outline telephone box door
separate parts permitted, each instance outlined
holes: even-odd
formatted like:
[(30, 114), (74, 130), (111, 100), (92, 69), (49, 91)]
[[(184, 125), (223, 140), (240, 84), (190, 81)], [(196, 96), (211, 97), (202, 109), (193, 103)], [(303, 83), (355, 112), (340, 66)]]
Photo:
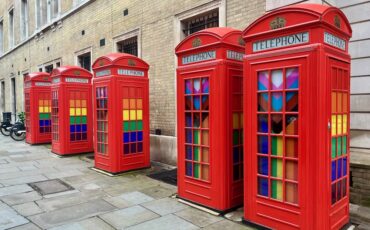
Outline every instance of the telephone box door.
[[(246, 169), (245, 177), (248, 184), (246, 200), (247, 204), (246, 217), (267, 226), (274, 226), (279, 229), (295, 229), (302, 225), (305, 209), (301, 208), (306, 205), (306, 197), (304, 193), (308, 184), (303, 166), (307, 163), (307, 156), (302, 154), (302, 132), (306, 125), (302, 120), (302, 105), (303, 101), (301, 95), (307, 93), (305, 88), (306, 58), (298, 57), (291, 57), (281, 61), (273, 60), (260, 63), (250, 63), (250, 79), (245, 79), (248, 94), (250, 105), (245, 102), (244, 106), (251, 106), (250, 113), (247, 113), (247, 118), (250, 123), (250, 132), (247, 132), (246, 146), (251, 146), (245, 151), (251, 151), (246, 162), (250, 164)], [(285, 220), (279, 226), (279, 219)], [(253, 85), (249, 83), (258, 83)]]

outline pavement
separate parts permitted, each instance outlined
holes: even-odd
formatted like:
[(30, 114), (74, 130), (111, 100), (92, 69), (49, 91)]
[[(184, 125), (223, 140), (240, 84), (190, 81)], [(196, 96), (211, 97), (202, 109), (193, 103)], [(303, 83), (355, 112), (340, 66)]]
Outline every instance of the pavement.
[(43, 229), (62, 230), (104, 229), (102, 230), (121, 229), (137, 230), (146, 229), (154, 230), (193, 229), (240, 230), (253, 228), (240, 224), (242, 214), (242, 210), (223, 216), (216, 216), (179, 202), (174, 196), (177, 191), (177, 187), (150, 178), (145, 175), (161, 166), (156, 165), (150, 169), (131, 172), (115, 177), (111, 177), (89, 169), (93, 166), (93, 161), (89, 160), (84, 156), (77, 156), (61, 158), (50, 152), (50, 146), (44, 145), (31, 146), (23, 142), (16, 142), (7, 137), (0, 136), (0, 229), (29, 230)]

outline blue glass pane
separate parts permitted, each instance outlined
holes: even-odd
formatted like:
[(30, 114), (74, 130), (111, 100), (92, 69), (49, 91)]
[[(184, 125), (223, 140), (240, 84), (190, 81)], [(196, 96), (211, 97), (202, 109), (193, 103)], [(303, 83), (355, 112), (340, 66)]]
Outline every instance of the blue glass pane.
[(144, 132), (140, 131), (138, 132), (137, 133), (137, 141), (142, 141), (143, 139), (143, 133)]
[(207, 95), (203, 95), (202, 98), (202, 110), (209, 110), (209, 96)]
[(71, 141), (75, 141), (76, 140), (75, 135), (76, 134), (72, 133), (70, 135), (70, 139)]
[(190, 113), (185, 113), (185, 121), (186, 127), (192, 127), (192, 114)]
[(192, 160), (192, 154), (193, 156), (192, 151), (192, 146), (186, 146), (186, 159), (191, 160)]
[(331, 176), (332, 181), (336, 180), (336, 161), (332, 161), (332, 165)]
[(40, 127), (44, 127), (44, 120), (39, 120), (39, 125)]
[(337, 177), (338, 179), (342, 177), (342, 167), (343, 161), (342, 163), (342, 158), (340, 158), (339, 160), (338, 158), (337, 168), (338, 174), (337, 172)]
[(267, 113), (266, 115), (259, 114), (261, 115), (258, 115), (258, 132), (265, 133), (269, 132), (268, 131), (268, 117)]
[(76, 125), (76, 132), (81, 132), (81, 125)]
[(343, 176), (346, 176), (347, 174), (347, 157), (343, 158)]
[(193, 173), (192, 167), (192, 163), (190, 162), (186, 162), (185, 168), (186, 166), (186, 175), (188, 176), (192, 176), (192, 171)]
[(130, 152), (132, 153), (136, 153), (136, 143), (132, 143), (130, 144), (131, 150)]
[(192, 130), (191, 129), (187, 129), (186, 132), (186, 143), (192, 143)]
[(268, 175), (268, 158), (266, 157), (258, 157), (258, 173), (264, 175)]
[(51, 124), (50, 120), (45, 120), (45, 126), (50, 126)]
[(205, 93), (209, 93), (209, 79), (207, 78), (203, 78), (202, 81), (202, 92)]
[(191, 94), (192, 92), (192, 81), (190, 80), (185, 80), (185, 94)]
[(276, 112), (280, 112), (282, 111), (283, 103), (283, 94), (280, 92), (275, 92), (271, 94), (271, 98), (272, 104), (271, 102), (272, 111)]
[(70, 132), (73, 133), (75, 132), (75, 125), (70, 125)]
[(194, 96), (193, 99), (193, 105), (195, 110), (200, 110), (200, 96)]
[(238, 163), (239, 161), (239, 147), (233, 147), (233, 163)]
[(84, 124), (82, 126), (82, 132), (87, 132), (87, 126), (88, 125)]
[(268, 179), (266, 178), (259, 177), (258, 180), (258, 194), (264, 196), (268, 196)]
[(268, 152), (268, 136), (260, 136), (262, 135), (258, 136), (258, 152), (263, 154), (267, 154)]
[(124, 147), (124, 154), (129, 154), (130, 153), (129, 148), (129, 144), (125, 144)]
[(125, 133), (122, 135), (124, 135), (123, 139), (124, 143), (128, 143), (129, 141), (129, 133)]
[(137, 152), (143, 152), (143, 143), (141, 142), (139, 142), (137, 148)]
[(132, 142), (136, 142), (137, 138), (136, 132), (131, 132), (130, 135), (130, 141)]
[(87, 140), (87, 133), (82, 133), (81, 141), (82, 140)]

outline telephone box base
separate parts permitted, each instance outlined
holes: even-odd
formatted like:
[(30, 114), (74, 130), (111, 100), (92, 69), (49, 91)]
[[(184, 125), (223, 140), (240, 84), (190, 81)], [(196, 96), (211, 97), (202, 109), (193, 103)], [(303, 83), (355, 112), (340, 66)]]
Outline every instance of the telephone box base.
[(179, 201), (179, 202), (183, 203), (200, 210), (205, 211), (211, 214), (219, 216), (224, 215), (230, 212), (234, 211), (239, 208), (243, 206), (244, 205), (240, 205), (224, 210), (220, 210), (208, 207), (185, 198), (181, 197), (177, 194), (176, 197)]
[(40, 145), (51, 144), (51, 141), (44, 141), (36, 142), (30, 141), (26, 141), (27, 144), (34, 145), (35, 146)]
[(70, 153), (60, 153), (52, 151), (51, 152), (61, 158), (66, 157), (68, 157), (80, 155), (92, 153), (95, 151), (92, 150), (90, 151), (83, 152), (73, 153), (74, 152)]
[(127, 173), (130, 172), (138, 171), (147, 169), (151, 168), (151, 166), (147, 166), (145, 167), (134, 169), (128, 170), (116, 172), (111, 172), (95, 167), (91, 167), (90, 169), (97, 172), (101, 173), (108, 176), (114, 177), (122, 175)]
[(257, 228), (255, 229), (262, 230), (272, 230), (272, 229), (262, 225), (258, 224), (254, 222), (249, 221), (244, 218), (242, 218), (242, 223), (247, 226), (250, 227)]

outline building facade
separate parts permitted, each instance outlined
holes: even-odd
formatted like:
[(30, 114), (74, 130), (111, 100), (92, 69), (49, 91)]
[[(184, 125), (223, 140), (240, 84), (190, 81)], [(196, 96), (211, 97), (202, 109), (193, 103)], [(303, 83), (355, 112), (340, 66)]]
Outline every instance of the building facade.
[[(112, 52), (124, 52), (136, 55), (150, 64), (150, 119), (152, 159), (174, 164), (176, 163), (176, 57), (173, 50), (179, 42), (190, 34), (205, 28), (219, 26), (227, 26), (242, 30), (265, 12), (287, 5), (306, 1), (288, 0), (174, 0), (159, 1), (141, 0), (2, 0), (0, 4), (0, 112), (10, 112), (15, 113), (23, 111), (23, 76), (28, 73), (39, 71), (51, 72), (52, 69), (62, 65), (78, 65), (91, 71), (91, 65), (97, 57)], [(341, 6), (353, 24), (354, 34), (350, 47), (353, 58), (352, 83), (352, 143), (354, 147), (370, 148), (370, 119), (369, 104), (370, 87), (366, 87), (364, 83), (370, 84), (370, 66), (365, 63), (369, 61), (370, 51), (360, 48), (370, 44), (370, 32), (359, 29), (360, 26), (369, 27), (370, 12), (364, 12), (361, 1), (355, 0), (348, 1), (334, 0), (326, 1), (312, 0), (308, 2)], [(370, 3), (363, 3), (368, 9)]]

